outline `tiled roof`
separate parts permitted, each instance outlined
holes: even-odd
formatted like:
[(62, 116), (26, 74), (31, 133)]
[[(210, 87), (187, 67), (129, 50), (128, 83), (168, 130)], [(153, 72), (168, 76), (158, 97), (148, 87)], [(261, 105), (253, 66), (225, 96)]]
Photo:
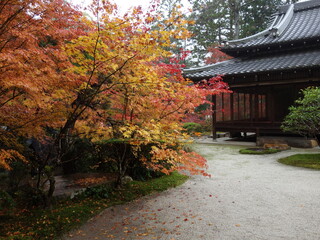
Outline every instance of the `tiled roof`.
[(315, 39), (320, 39), (320, 0), (312, 0), (310, 1), (298, 3), (281, 7), (278, 12), (272, 25), (264, 31), (250, 37), (242, 39), (227, 42), (226, 46), (221, 49), (226, 52), (237, 50), (255, 48), (271, 45), (279, 45), (302, 40)]
[[(289, 5), (280, 7), (273, 22), (268, 29), (255, 35), (242, 39), (231, 41), (221, 50), (236, 57), (231, 60), (198, 68), (184, 70), (185, 76), (192, 79), (208, 78), (220, 74), (225, 76), (231, 75), (257, 73), (274, 71), (291, 70), (320, 67), (320, 0), (313, 0)], [(277, 46), (276, 48), (271, 46)]]
[(198, 68), (184, 70), (184, 75), (189, 78), (193, 79), (198, 78), (209, 78), (216, 75), (231, 75), (240, 74), (255, 73), (271, 71), (276, 71), (306, 68), (320, 67), (320, 50), (315, 50), (303, 51), (291, 53), (286, 53), (268, 56), (261, 56), (256, 58), (242, 59), (238, 58)]

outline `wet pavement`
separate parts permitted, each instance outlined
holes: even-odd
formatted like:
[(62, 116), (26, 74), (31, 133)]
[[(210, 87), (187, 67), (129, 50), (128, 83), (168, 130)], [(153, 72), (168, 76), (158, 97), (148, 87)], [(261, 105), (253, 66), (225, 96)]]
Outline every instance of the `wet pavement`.
[(192, 240), (196, 239), (225, 240), (253, 240), (257, 239), (274, 240), (283, 239), (316, 240), (320, 239), (320, 171), (297, 168), (280, 164), (276, 159), (301, 152), (319, 152), (319, 148), (306, 150), (300, 149), (293, 149), (270, 155), (242, 155), (238, 153), (240, 146), (212, 144), (195, 144), (194, 149), (207, 158), (209, 166), (208, 171), (213, 177), (192, 176), (184, 185), (167, 191), (142, 198), (127, 204), (107, 209), (77, 230), (68, 234), (65, 239), (137, 239)]

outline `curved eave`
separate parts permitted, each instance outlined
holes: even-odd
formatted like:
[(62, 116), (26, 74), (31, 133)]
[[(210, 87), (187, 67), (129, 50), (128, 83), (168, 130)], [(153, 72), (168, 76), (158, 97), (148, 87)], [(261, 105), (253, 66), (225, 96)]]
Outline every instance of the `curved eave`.
[(253, 54), (265, 53), (280, 52), (291, 50), (293, 49), (293, 48), (297, 50), (301, 49), (310, 48), (318, 46), (320, 49), (320, 36), (315, 36), (317, 37), (309, 38), (311, 37), (306, 37), (298, 39), (272, 43), (266, 44), (257, 45), (245, 47), (233, 48), (221, 48), (221, 51), (225, 53), (230, 56), (234, 57), (249, 56)]
[(319, 50), (299, 51), (299, 52), (280, 54), (282, 55), (273, 55), (265, 56), (257, 58), (243, 59), (233, 59), (222, 63), (226, 64), (216, 64), (200, 69), (184, 70), (185, 77), (195, 80), (203, 79), (207, 79), (217, 75), (222, 75), (226, 76), (239, 75), (256, 74), (269, 72), (282, 71), (301, 69), (320, 68), (320, 48)]

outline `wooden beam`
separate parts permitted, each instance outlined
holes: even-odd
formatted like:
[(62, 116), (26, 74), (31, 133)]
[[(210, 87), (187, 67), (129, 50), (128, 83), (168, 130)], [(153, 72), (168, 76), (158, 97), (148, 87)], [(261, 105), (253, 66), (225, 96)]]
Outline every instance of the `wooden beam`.
[(319, 78), (305, 78), (303, 79), (290, 79), (286, 81), (280, 81), (282, 80), (276, 81), (277, 80), (272, 81), (258, 82), (260, 83), (254, 82), (249, 82), (241, 84), (237, 83), (238, 84), (229, 84), (230, 88), (233, 89), (231, 88), (249, 87), (253, 87), (259, 85), (257, 86), (280, 85), (284, 84), (301, 83), (318, 82), (319, 82)]

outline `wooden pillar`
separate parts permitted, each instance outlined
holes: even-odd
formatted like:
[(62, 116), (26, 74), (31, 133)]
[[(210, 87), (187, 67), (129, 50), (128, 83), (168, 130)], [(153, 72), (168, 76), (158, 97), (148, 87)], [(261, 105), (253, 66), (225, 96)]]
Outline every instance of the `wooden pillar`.
[(254, 95), (250, 93), (249, 95), (250, 101), (250, 122), (253, 122), (253, 118), (254, 116), (253, 115), (254, 111), (253, 106), (253, 102), (254, 98), (253, 100)]
[(238, 116), (238, 120), (241, 120), (240, 115), (240, 93), (237, 93), (237, 100), (238, 100), (237, 104), (237, 108), (238, 114), (237, 112)]
[(246, 103), (247, 105), (246, 97), (246, 93), (244, 93), (243, 96), (244, 100), (243, 101), (243, 118), (245, 121), (246, 117)]
[(217, 116), (216, 111), (216, 104), (217, 102), (216, 95), (212, 95), (212, 104), (213, 102), (212, 109), (212, 130), (213, 140), (215, 140), (217, 138), (216, 129)]
[(222, 121), (225, 121), (225, 95), (223, 92), (221, 95), (221, 107), (222, 117)]
[(259, 118), (263, 118), (263, 95), (259, 95)]
[(259, 119), (259, 95), (257, 94), (255, 94), (255, 120), (258, 121)]
[(234, 93), (230, 93), (230, 118), (232, 119), (230, 119), (233, 124), (234, 118)]
[(271, 114), (271, 119), (272, 123), (275, 122), (275, 105), (274, 94), (272, 94), (271, 99), (271, 106), (272, 106), (270, 110)]

